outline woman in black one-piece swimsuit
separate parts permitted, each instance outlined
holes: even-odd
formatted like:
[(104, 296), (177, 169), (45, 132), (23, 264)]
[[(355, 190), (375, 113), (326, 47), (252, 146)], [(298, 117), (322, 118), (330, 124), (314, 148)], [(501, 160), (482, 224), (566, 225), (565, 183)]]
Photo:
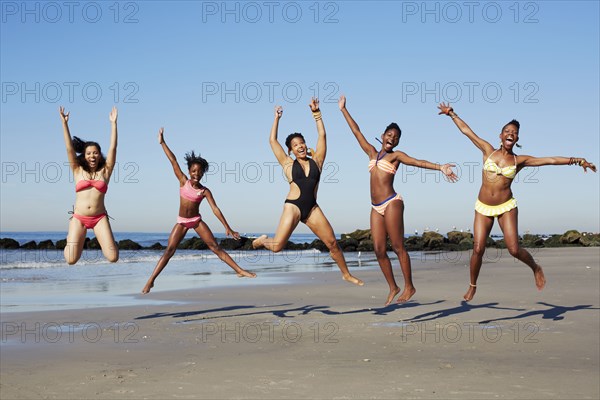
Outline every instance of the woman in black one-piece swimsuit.
[[(278, 126), (283, 111), (281, 106), (275, 107), (275, 116), (270, 135), (270, 145), (277, 159), (284, 170), (286, 177), (290, 183), (290, 190), (286, 199), (279, 225), (273, 238), (264, 235), (253, 241), (253, 248), (259, 248), (263, 247), (274, 252), (279, 252), (285, 247), (289, 238), (299, 222), (305, 223), (313, 232), (328, 247), (331, 257), (337, 264), (343, 275), (343, 279), (357, 285), (363, 285), (363, 282), (350, 274), (343, 253), (338, 244), (333, 230), (329, 222), (316, 202), (317, 190), (322, 167), (326, 156), (326, 139), (325, 130), (320, 111), (318, 99), (312, 98), (310, 107), (317, 126), (318, 136), (317, 149), (311, 154), (312, 158), (308, 157), (309, 151), (302, 135), (298, 133), (291, 134), (286, 138), (287, 154), (277, 140)], [(296, 159), (291, 158), (292, 153)]]

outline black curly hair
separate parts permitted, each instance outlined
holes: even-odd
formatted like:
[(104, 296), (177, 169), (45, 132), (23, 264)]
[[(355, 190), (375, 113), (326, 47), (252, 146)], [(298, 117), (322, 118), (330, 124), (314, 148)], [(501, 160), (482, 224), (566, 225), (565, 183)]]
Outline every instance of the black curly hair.
[(400, 128), (397, 123), (393, 122), (389, 124), (384, 131), (384, 133), (388, 131), (389, 130), (394, 129), (398, 131), (399, 132), (399, 136), (400, 138), (402, 133)]
[(302, 134), (297, 132), (289, 135), (287, 137), (285, 141), (285, 143), (288, 149), (288, 151), (291, 151), (291, 141), (296, 138), (299, 138), (306, 142)]
[(516, 126), (518, 131), (520, 130), (520, 124), (516, 119), (512, 119), (511, 121), (504, 125), (505, 126), (501, 129), (504, 130), (508, 125), (512, 125)]
[(198, 154), (197, 156), (193, 150), (189, 153), (186, 153), (184, 158), (187, 163), (188, 169), (192, 169), (191, 168), (193, 164), (198, 164), (200, 165), (202, 174), (203, 174), (208, 170), (209, 166), (208, 162)]
[(85, 150), (89, 147), (96, 147), (100, 153), (100, 157), (98, 161), (96, 170), (101, 170), (106, 165), (106, 160), (104, 154), (102, 153), (100, 145), (96, 142), (92, 141), (86, 141), (74, 136), (72, 140), (72, 144), (74, 149), (77, 154), (77, 161), (80, 166), (87, 172), (91, 172), (88, 163), (85, 158)]

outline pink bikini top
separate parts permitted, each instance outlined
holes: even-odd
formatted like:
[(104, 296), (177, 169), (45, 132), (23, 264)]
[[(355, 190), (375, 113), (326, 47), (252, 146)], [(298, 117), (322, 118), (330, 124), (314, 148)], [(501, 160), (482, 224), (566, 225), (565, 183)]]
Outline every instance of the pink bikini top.
[(85, 179), (77, 182), (75, 187), (75, 191), (78, 192), (88, 188), (93, 187), (97, 189), (99, 191), (104, 194), (108, 191), (108, 187), (107, 183), (101, 180), (85, 180)]
[(205, 196), (204, 195), (205, 187), (201, 187), (201, 189), (196, 189), (191, 185), (191, 181), (189, 179), (184, 185), (180, 187), (180, 196), (188, 200), (196, 203), (200, 203)]

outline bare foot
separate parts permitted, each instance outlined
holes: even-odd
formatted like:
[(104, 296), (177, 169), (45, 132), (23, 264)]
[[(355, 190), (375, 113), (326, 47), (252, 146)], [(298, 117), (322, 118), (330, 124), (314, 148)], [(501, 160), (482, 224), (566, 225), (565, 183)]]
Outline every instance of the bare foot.
[(346, 275), (343, 275), (343, 280), (354, 284), (359, 286), (363, 286), (364, 284), (365, 283), (361, 280), (355, 277), (350, 274)]
[(404, 303), (408, 301), (416, 292), (416, 289), (412, 286), (410, 287), (405, 287), (403, 292), (401, 296), (397, 299), (397, 303)]
[(264, 246), (264, 242), (267, 238), (268, 236), (266, 235), (262, 235), (256, 239), (252, 242), (252, 245), (253, 249), (258, 249)]
[(239, 272), (236, 272), (236, 275), (241, 278), (244, 277), (251, 278), (255, 278), (256, 276), (256, 274), (252, 272), (241, 269)]
[(384, 306), (388, 306), (393, 300), (398, 293), (400, 293), (400, 288), (396, 287), (394, 290), (390, 290), (390, 291), (386, 300), (386, 302), (384, 305)]
[(154, 286), (153, 283), (147, 283), (143, 289), (142, 292), (142, 294), (146, 294), (150, 292), (150, 291), (153, 287)]
[(472, 300), (475, 294), (476, 290), (476, 285), (474, 285), (470, 284), (468, 289), (464, 296), (463, 295), (464, 300), (468, 301)]
[(536, 267), (533, 272), (534, 272), (535, 283), (538, 290), (540, 291), (545, 287), (546, 281), (542, 268), (540, 265), (536, 265)]

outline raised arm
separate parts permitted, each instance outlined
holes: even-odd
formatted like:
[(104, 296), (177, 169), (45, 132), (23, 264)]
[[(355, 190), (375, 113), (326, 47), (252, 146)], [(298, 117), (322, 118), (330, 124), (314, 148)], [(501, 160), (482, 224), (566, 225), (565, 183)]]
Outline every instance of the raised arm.
[(314, 161), (316, 162), (321, 170), (325, 161), (327, 149), (326, 138), (326, 133), (323, 121), (321, 112), (319, 108), (319, 102), (318, 98), (313, 97), (309, 105), (314, 119), (315, 119), (318, 135), (317, 145), (316, 146), (315, 153), (313, 156)]
[(118, 112), (116, 107), (113, 107), (109, 116), (109, 119), (111, 123), (111, 131), (110, 144), (106, 159), (105, 172), (105, 179), (109, 180), (113, 170), (116, 163), (117, 143), (117, 122)]
[(444, 114), (451, 117), (460, 131), (465, 135), (485, 154), (491, 153), (494, 149), (492, 145), (488, 142), (482, 139), (475, 134), (472, 130), (454, 111), (450, 104), (445, 104), (442, 102), (438, 107), (440, 110), (439, 115)]
[(159, 143), (164, 151), (172, 166), (175, 174), (181, 185), (184, 185), (187, 180), (187, 176), (183, 172), (180, 167), (175, 156), (170, 149), (166, 143), (164, 139), (164, 129), (162, 126), (159, 130), (158, 139)]
[(438, 170), (442, 172), (450, 182), (454, 182), (458, 181), (458, 176), (451, 169), (456, 165), (447, 163), (442, 165), (423, 160), (416, 159), (410, 156), (403, 152), (399, 151), (395, 151), (394, 154), (397, 160), (404, 164), (421, 168), (434, 170)]
[(217, 205), (215, 201), (211, 191), (207, 188), (205, 188), (204, 195), (210, 206), (214, 214), (219, 220), (225, 228), (227, 236), (232, 236), (234, 239), (239, 240), (240, 236), (238, 232), (233, 230), (229, 225), (221, 211)]
[(288, 156), (283, 148), (279, 142), (277, 138), (278, 134), (278, 129), (279, 121), (282, 116), (283, 110), (281, 106), (275, 106), (275, 112), (274, 121), (271, 129), (270, 134), (269, 142), (273, 152), (281, 166), (284, 167), (288, 160)]
[(74, 148), (72, 142), (72, 140), (68, 124), (69, 116), (69, 112), (65, 112), (64, 107), (60, 106), (59, 109), (59, 113), (61, 117), (63, 128), (63, 134), (65, 142), (67, 153), (68, 159), (70, 166), (71, 170), (75, 171), (79, 165), (77, 161), (77, 156)]
[(584, 172), (587, 172), (587, 168), (590, 168), (595, 173), (597, 169), (593, 163), (589, 163), (585, 158), (570, 157), (570, 158), (558, 156), (552, 157), (534, 157), (526, 155), (517, 157), (517, 163), (522, 167), (532, 167), (536, 166), (557, 165), (577, 165), (581, 166), (584, 170)]
[(360, 130), (359, 126), (351, 116), (346, 107), (346, 98), (342, 95), (338, 101), (338, 105), (345, 119), (363, 151), (371, 158), (377, 151), (374, 146), (369, 143), (364, 136)]

